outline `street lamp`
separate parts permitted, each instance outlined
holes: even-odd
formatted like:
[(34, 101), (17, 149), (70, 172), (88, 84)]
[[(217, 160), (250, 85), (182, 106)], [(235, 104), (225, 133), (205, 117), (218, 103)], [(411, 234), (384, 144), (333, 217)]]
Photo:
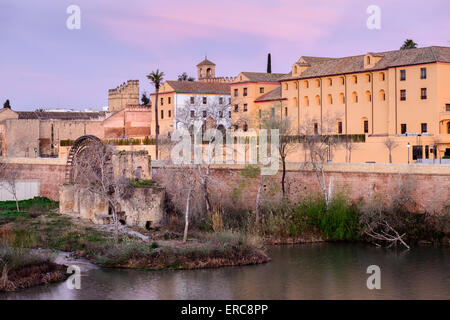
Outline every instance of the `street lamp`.
[(408, 164), (410, 164), (409, 155), (409, 151), (410, 145), (409, 141), (407, 145), (408, 159)]

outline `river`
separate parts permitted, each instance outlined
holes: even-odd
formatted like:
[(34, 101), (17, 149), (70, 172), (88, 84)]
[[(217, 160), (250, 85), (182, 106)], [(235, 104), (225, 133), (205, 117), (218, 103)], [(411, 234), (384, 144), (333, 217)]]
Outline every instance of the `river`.
[[(362, 244), (334, 243), (320, 243), (284, 246), (273, 246), (268, 249), (272, 262), (261, 265), (213, 269), (173, 271), (156, 271), (124, 270), (82, 267), (81, 290), (69, 290), (66, 283), (55, 284), (36, 287), (14, 293), (0, 294), (0, 299), (450, 299), (450, 248), (415, 247), (408, 251), (399, 249), (389, 250)], [(378, 265), (381, 270), (381, 289), (368, 290), (366, 283), (368, 276), (367, 267), (371, 265)]]

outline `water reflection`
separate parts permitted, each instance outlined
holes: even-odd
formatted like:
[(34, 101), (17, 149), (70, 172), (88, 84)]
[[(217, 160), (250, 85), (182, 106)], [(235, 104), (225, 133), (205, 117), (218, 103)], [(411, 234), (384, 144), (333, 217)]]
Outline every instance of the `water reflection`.
[[(339, 244), (327, 243), (290, 246), (271, 247), (269, 253), (273, 261), (265, 265), (184, 271), (147, 271), (104, 269), (92, 269), (83, 273), (81, 290), (68, 290), (65, 283), (38, 287), (19, 292), (0, 295), (0, 298), (13, 299), (450, 299), (450, 248), (415, 248), (409, 251), (387, 250), (359, 244)], [(368, 290), (366, 286), (367, 277), (366, 270), (372, 263), (381, 267), (381, 290)]]

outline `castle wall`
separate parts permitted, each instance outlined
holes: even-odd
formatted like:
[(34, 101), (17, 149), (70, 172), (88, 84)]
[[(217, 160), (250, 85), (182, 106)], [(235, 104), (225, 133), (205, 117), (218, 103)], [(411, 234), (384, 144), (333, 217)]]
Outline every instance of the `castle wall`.
[(127, 83), (124, 83), (114, 89), (110, 89), (108, 93), (108, 109), (110, 112), (122, 110), (129, 105), (139, 105), (139, 80), (128, 80)]

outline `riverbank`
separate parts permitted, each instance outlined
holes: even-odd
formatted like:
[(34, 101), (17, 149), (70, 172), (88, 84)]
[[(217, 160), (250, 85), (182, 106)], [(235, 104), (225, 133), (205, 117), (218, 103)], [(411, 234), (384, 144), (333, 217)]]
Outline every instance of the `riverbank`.
[[(0, 203), (0, 242), (6, 248), (22, 250), (38, 248), (70, 253), (76, 257), (83, 257), (102, 267), (158, 270), (169, 269), (194, 269), (256, 264), (264, 263), (270, 261), (259, 238), (235, 232), (220, 232), (216, 233), (200, 232), (191, 233), (187, 243), (183, 243), (179, 234), (165, 230), (148, 230), (121, 226), (118, 246), (114, 246), (112, 227), (108, 226), (94, 225), (88, 221), (57, 214), (57, 204), (47, 199), (38, 198), (33, 201), (20, 202), (20, 212), (11, 209), (12, 203), (6, 202)], [(14, 279), (17, 285), (10, 284), (7, 290), (19, 289), (25, 287), (22, 283), (27, 283), (31, 286), (54, 281), (62, 281), (66, 279), (65, 275), (66, 267), (61, 268), (50, 260), (44, 264), (40, 261), (30, 265), (25, 271), (6, 269), (5, 274), (9, 280)], [(29, 280), (34, 271), (34, 280)], [(50, 274), (43, 278), (42, 273)]]

